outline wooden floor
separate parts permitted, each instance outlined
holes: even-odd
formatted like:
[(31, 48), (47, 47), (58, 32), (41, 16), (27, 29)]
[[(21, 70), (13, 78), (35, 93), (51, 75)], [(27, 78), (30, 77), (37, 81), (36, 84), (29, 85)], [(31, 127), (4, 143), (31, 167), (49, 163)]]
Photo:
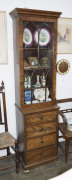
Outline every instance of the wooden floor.
[[(51, 178), (61, 174), (67, 170), (70, 170), (68, 169), (72, 168), (72, 155), (69, 155), (68, 162), (66, 165), (64, 161), (64, 156), (59, 148), (59, 154), (58, 152), (59, 157), (60, 158), (56, 161), (52, 163), (47, 164), (43, 166), (42, 166), (32, 169), (28, 172), (24, 172), (24, 170), (20, 164), (20, 173), (18, 174), (15, 173), (15, 168), (10, 169), (0, 172), (0, 180), (49, 180)], [(0, 162), (0, 166), (2, 166), (3, 162), (2, 165)]]

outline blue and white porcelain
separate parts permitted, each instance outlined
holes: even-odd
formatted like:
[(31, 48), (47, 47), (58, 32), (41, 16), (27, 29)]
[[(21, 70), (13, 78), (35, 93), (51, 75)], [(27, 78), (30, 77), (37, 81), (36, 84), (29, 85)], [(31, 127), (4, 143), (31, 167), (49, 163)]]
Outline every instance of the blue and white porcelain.
[(31, 101), (31, 90), (26, 90), (24, 91), (25, 97), (24, 95), (25, 101)]

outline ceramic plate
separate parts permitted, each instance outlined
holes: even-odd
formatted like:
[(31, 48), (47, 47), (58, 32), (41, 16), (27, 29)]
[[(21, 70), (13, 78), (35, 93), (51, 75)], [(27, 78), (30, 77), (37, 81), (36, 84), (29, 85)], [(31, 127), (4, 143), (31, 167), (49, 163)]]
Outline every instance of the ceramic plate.
[(30, 46), (32, 43), (33, 39), (32, 34), (29, 28), (25, 28), (23, 34), (23, 43), (24, 41), (25, 45)]
[[(39, 45), (42, 46), (47, 46), (51, 39), (51, 35), (49, 31), (47, 31), (49, 30), (45, 28), (41, 28), (39, 38)], [(38, 37), (39, 29), (35, 31), (34, 36), (34, 40), (37, 44), (38, 42)]]
[(45, 89), (43, 88), (39, 89), (35, 89), (34, 92), (35, 99), (36, 99), (40, 101), (46, 100), (45, 99)]

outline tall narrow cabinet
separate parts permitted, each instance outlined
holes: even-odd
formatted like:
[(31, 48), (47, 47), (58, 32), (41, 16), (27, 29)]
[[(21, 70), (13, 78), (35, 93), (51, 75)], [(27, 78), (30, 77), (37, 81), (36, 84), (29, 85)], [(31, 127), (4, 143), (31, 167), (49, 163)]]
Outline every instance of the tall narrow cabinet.
[(58, 146), (58, 107), (55, 103), (56, 83), (56, 64), (57, 42), (57, 20), (61, 13), (59, 12), (45, 11), (39, 10), (27, 9), (15, 8), (10, 14), (13, 20), (13, 31), (14, 53), (14, 58), (15, 80), (15, 97), (16, 113), (17, 133), (17, 137), (19, 141), (20, 158), (22, 162), (25, 169), (29, 169), (42, 164), (52, 161), (56, 160), (58, 158), (57, 154)]

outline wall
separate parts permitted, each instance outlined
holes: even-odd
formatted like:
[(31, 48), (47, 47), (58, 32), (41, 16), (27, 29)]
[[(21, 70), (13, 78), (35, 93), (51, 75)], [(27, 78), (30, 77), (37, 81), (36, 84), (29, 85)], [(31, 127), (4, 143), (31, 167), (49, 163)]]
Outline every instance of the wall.
[[(37, 1), (31, 0), (0, 0), (0, 10), (3, 10), (7, 12), (7, 30), (8, 48), (8, 64), (6, 65), (0, 65), (0, 82), (3, 80), (5, 84), (6, 90), (6, 96), (7, 110), (7, 114), (9, 131), (16, 137), (16, 123), (15, 108), (14, 104), (15, 104), (14, 78), (14, 62), (13, 45), (13, 33), (12, 20), (9, 15), (9, 12), (13, 10), (13, 9), (17, 7), (22, 8), (26, 8), (37, 9), (54, 11), (58, 11), (62, 12), (62, 17), (67, 17), (72, 18), (72, 0), (59, 0), (61, 1), (55, 0), (44, 0), (44, 2), (41, 0), (35, 0)], [(56, 82), (57, 80), (56, 93), (56, 98), (58, 99), (63, 98), (67, 98), (72, 97), (72, 88), (71, 84), (72, 80), (72, 54), (66, 54), (62, 55), (57, 55), (57, 63), (61, 58), (65, 58), (69, 60), (70, 64), (70, 70), (68, 74), (63, 76), (64, 75), (59, 75), (57, 72), (57, 77)], [(0, 131), (1, 133), (1, 129)], [(70, 106), (70, 103), (69, 104)]]

